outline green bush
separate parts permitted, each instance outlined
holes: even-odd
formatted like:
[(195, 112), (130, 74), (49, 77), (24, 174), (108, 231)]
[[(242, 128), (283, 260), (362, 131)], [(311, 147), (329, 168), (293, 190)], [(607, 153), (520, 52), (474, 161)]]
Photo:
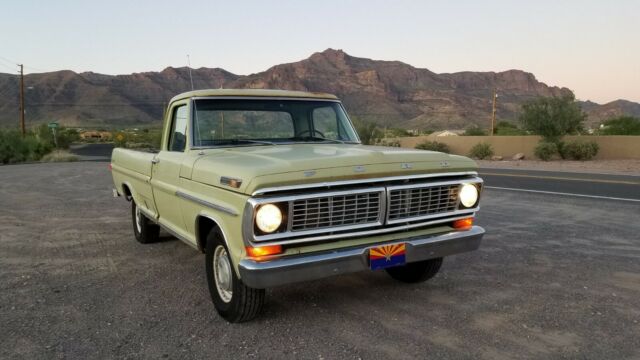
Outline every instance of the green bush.
[(468, 128), (467, 128), (463, 134), (461, 135), (466, 136), (486, 136), (487, 134), (488, 133), (484, 130), (476, 126)]
[(480, 159), (480, 160), (489, 158), (494, 155), (494, 152), (492, 147), (491, 144), (482, 142), (477, 144), (472, 147), (469, 153), (469, 156), (476, 159)]
[(604, 135), (640, 135), (640, 118), (636, 118), (631, 116), (620, 116), (620, 117), (611, 119), (604, 122), (601, 132)]
[(594, 158), (597, 154), (599, 150), (599, 146), (596, 142), (592, 141), (581, 141), (577, 140), (563, 144), (562, 149), (562, 153), (564, 158), (568, 158), (574, 160), (590, 160)]
[(554, 155), (558, 154), (558, 146), (556, 143), (545, 141), (540, 141), (535, 148), (534, 151), (535, 156), (544, 161), (549, 161)]
[(442, 143), (434, 141), (425, 141), (421, 143), (416, 145), (415, 148), (417, 149), (433, 151), (441, 152), (446, 153), (450, 153), (450, 150), (447, 144)]
[(0, 163), (5, 164), (9, 164), (30, 161), (37, 161), (52, 150), (53, 146), (48, 141), (44, 141), (31, 131), (24, 138), (19, 131), (14, 130), (4, 131), (0, 130)]

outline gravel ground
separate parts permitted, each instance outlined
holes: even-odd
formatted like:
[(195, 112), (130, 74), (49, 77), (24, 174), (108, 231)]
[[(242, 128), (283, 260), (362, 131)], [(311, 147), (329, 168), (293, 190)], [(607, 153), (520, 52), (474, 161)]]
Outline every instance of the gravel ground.
[(560, 203), (552, 196), (486, 190), (478, 222), (488, 230), (481, 250), (447, 258), (440, 274), (427, 283), (416, 285), (399, 284), (381, 272), (353, 274), (268, 290), (265, 314), (251, 323), (230, 325), (214, 312), (206, 287), (202, 255), (186, 245), (167, 236), (158, 244), (142, 245), (134, 241), (126, 201), (110, 197), (111, 181), (105, 163), (88, 163), (40, 164), (0, 167), (0, 359), (105, 358), (297, 358), (400, 359), (421, 358), (454, 359), (574, 358), (585, 359), (640, 358), (640, 204), (566, 197)]
[(636, 175), (640, 176), (640, 159), (629, 159), (625, 160), (602, 160), (580, 161), (558, 160), (554, 161), (524, 160), (515, 161), (511, 160), (500, 161), (480, 160), (476, 160), (481, 168), (496, 168), (511, 169), (534, 170), (560, 171), (609, 174), (632, 175)]

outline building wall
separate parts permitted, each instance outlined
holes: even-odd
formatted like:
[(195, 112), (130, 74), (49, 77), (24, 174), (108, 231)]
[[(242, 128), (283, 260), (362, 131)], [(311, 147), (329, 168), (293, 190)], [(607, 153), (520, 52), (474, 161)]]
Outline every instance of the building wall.
[[(414, 148), (415, 145), (425, 141), (435, 141), (447, 144), (453, 154), (467, 155), (472, 147), (476, 144), (482, 142), (490, 143), (494, 150), (495, 155), (499, 155), (507, 159), (518, 153), (524, 153), (526, 158), (531, 159), (535, 158), (534, 153), (534, 148), (540, 140), (540, 136), (444, 136), (440, 137), (430, 136), (420, 136), (418, 137), (408, 137), (398, 138), (402, 147)], [(595, 159), (640, 159), (640, 136), (565, 136), (564, 141), (570, 141), (578, 139), (588, 141), (594, 141), (599, 144), (600, 149)]]

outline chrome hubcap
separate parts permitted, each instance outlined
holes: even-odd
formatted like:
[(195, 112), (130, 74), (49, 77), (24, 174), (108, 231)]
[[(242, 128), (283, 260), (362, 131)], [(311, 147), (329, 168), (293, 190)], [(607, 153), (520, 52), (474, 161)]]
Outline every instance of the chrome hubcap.
[(232, 278), (231, 267), (226, 249), (219, 244), (214, 251), (213, 261), (214, 277), (217, 290), (220, 297), (225, 303), (230, 302), (233, 294), (232, 285)]
[(135, 214), (135, 218), (136, 228), (138, 232), (138, 233), (142, 233), (142, 215), (140, 210), (139, 207), (136, 206)]

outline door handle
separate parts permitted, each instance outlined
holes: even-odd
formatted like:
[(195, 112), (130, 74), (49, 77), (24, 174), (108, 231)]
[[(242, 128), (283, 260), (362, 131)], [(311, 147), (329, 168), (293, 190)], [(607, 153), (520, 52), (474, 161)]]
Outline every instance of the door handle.
[(158, 164), (160, 161), (160, 159), (156, 158), (154, 158), (151, 160), (152, 164)]

